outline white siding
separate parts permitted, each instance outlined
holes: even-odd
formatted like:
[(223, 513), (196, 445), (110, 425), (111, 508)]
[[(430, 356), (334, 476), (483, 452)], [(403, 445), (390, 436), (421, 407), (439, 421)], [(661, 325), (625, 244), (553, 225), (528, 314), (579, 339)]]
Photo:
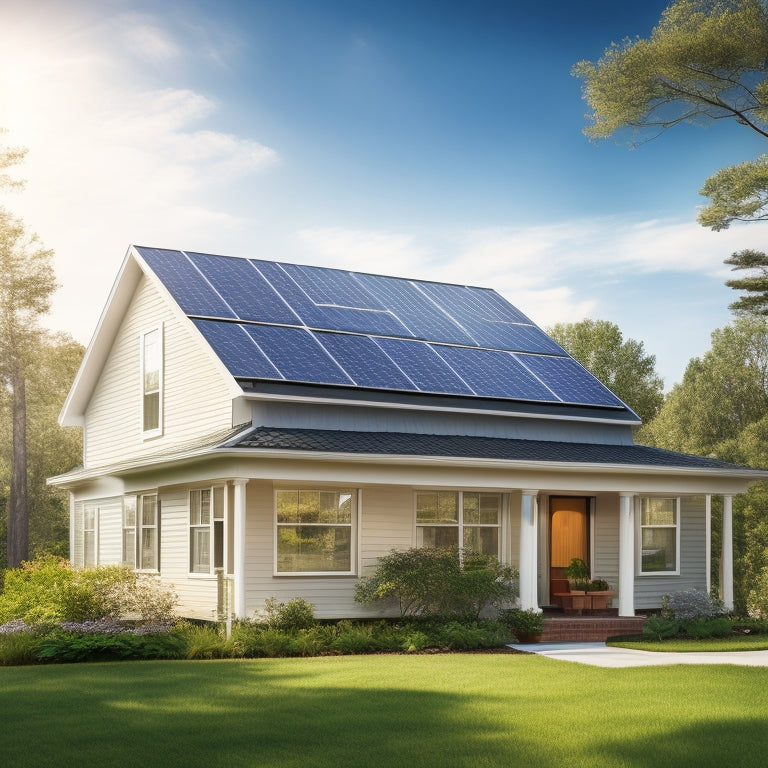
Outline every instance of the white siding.
[[(618, 593), (619, 554), (618, 545), (619, 519), (619, 499), (617, 495), (602, 494), (594, 498), (594, 525), (591, 532), (593, 557), (592, 568), (593, 578), (606, 580), (614, 592)], [(617, 594), (611, 604), (618, 604)]]
[[(158, 291), (145, 277), (141, 279), (86, 411), (84, 465), (90, 467), (107, 464), (180, 446), (231, 426), (231, 400), (228, 395), (227, 382), (206, 352), (204, 343), (183, 319), (174, 314)], [(143, 440), (140, 380), (140, 335), (163, 323), (164, 350), (163, 435), (149, 440)]]
[(122, 499), (98, 504), (98, 565), (122, 564)]

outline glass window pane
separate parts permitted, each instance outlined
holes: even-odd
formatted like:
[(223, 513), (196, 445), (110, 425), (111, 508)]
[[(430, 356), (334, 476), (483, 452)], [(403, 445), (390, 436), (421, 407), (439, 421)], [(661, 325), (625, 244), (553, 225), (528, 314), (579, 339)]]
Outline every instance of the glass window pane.
[(123, 565), (131, 568), (135, 567), (135, 528), (130, 528), (123, 531), (122, 544), (122, 557)]
[(318, 522), (320, 517), (320, 491), (299, 491), (298, 502), (298, 521), (306, 523)]
[(673, 571), (677, 570), (676, 542), (676, 528), (642, 528), (642, 572)]
[(125, 497), (123, 500), (123, 527), (132, 527), (136, 525), (136, 497)]
[(209, 489), (205, 489), (200, 492), (200, 525), (210, 525), (211, 519), (211, 494)]
[(417, 511), (417, 522), (432, 523), (458, 523), (458, 492), (419, 492), (416, 499)]
[(159, 411), (160, 399), (159, 392), (149, 394), (145, 394), (143, 400), (144, 405), (143, 410), (143, 430), (148, 431), (159, 428)]
[(463, 548), (480, 554), (498, 556), (498, 528), (494, 527), (464, 527), (464, 535)]
[(157, 569), (156, 552), (156, 528), (143, 529), (141, 533), (141, 562), (140, 567), (144, 569)]
[(351, 568), (351, 526), (280, 526), (277, 531), (277, 571), (282, 572), (349, 572)]
[(191, 573), (210, 573), (210, 528), (203, 527), (191, 529)]
[(151, 495), (142, 497), (142, 525), (148, 525), (152, 526), (155, 525), (156, 519), (156, 509), (157, 505), (155, 496)]
[(213, 493), (213, 515), (215, 520), (224, 520), (224, 487), (215, 487)]
[(467, 493), (466, 491), (463, 495), (463, 519), (465, 524), (469, 524), (498, 525), (500, 509), (500, 494), (478, 493)]
[(299, 522), (299, 517), (298, 509), (299, 507), (299, 495), (298, 491), (277, 491), (277, 518), (278, 522)]
[(676, 525), (676, 499), (667, 498), (665, 499), (642, 499), (641, 520), (642, 525)]
[(458, 533), (458, 526), (449, 527), (437, 526), (426, 526), (417, 528), (417, 546), (435, 548), (451, 547), (455, 548), (459, 546)]

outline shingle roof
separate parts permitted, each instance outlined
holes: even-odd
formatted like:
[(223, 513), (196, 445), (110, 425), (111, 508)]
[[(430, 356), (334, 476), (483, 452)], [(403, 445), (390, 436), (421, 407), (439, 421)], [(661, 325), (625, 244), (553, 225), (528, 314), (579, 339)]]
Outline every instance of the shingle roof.
[(622, 445), (579, 443), (469, 436), (432, 435), (386, 432), (365, 432), (307, 429), (273, 428), (261, 426), (226, 444), (227, 448), (243, 448), (330, 453), (441, 457), (534, 462), (573, 463), (659, 467), (665, 468), (757, 471), (727, 463), (714, 458), (690, 455), (639, 445)]

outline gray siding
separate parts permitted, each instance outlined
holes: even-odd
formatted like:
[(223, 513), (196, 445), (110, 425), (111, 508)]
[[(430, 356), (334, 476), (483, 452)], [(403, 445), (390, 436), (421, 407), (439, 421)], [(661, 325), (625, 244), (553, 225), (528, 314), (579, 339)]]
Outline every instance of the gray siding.
[(693, 589), (706, 590), (705, 542), (706, 536), (705, 500), (703, 496), (681, 498), (680, 560), (680, 574), (668, 576), (649, 576), (637, 575), (635, 581), (635, 609), (656, 608), (661, 607), (661, 598), (665, 594)]

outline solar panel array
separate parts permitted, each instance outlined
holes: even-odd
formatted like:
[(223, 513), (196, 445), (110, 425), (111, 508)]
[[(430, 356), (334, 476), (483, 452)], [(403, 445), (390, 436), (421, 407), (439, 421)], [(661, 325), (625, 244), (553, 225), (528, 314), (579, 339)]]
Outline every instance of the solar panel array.
[(403, 279), (292, 264), (141, 247), (136, 250), (193, 322), (234, 377), (241, 379), (267, 380), (546, 403), (562, 403), (626, 409), (625, 405), (529, 319), (491, 289)]

